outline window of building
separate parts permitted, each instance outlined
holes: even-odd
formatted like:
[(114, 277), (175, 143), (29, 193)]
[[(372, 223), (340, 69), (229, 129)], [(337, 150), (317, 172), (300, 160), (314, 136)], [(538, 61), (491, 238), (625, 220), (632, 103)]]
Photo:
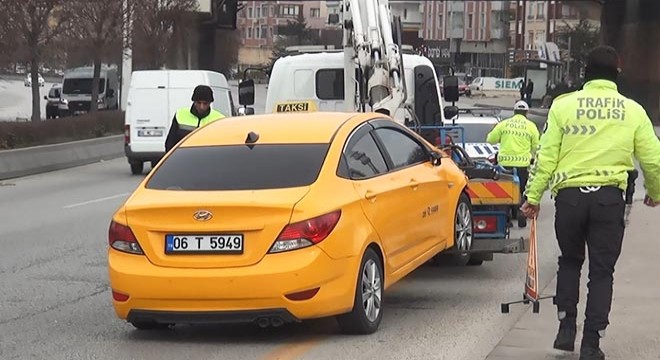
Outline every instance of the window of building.
[(403, 16), (404, 20), (407, 19), (407, 8), (404, 8), (403, 11)]
[(253, 9), (254, 8), (250, 7), (248, 9), (248, 18), (253, 18)]
[(267, 17), (269, 16), (269, 12), (268, 7), (267, 5), (262, 5), (262, 8), (261, 13), (262, 17)]
[(261, 27), (261, 38), (263, 39), (267, 39), (268, 37), (268, 32), (267, 34), (268, 29), (267, 26), (263, 25)]
[(248, 30), (247, 33), (247, 38), (252, 38), (253, 33), (252, 35), (253, 30), (252, 32), (253, 29), (251, 27), (246, 30)]
[(545, 3), (540, 2), (538, 3), (537, 4), (537, 18), (541, 18), (541, 19), (545, 18)]
[(473, 28), (473, 14), (468, 14), (468, 28)]
[(481, 13), (480, 16), (480, 28), (483, 29), (485, 28), (486, 22), (485, 14), (483, 13)]
[(295, 16), (299, 15), (299, 6), (297, 5), (280, 5), (280, 15), (287, 16)]
[(320, 8), (310, 8), (310, 17), (315, 18), (320, 18)]
[(443, 16), (441, 13), (438, 17), (438, 26), (436, 27), (441, 28), (443, 27)]
[(257, 19), (261, 18), (261, 7), (256, 7), (255, 12), (256, 10), (256, 18), (259, 18)]

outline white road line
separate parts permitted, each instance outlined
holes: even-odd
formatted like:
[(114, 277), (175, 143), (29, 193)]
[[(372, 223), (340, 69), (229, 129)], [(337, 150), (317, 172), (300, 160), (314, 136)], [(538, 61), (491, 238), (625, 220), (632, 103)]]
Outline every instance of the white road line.
[(119, 194), (102, 198), (87, 201), (63, 206), (63, 209), (68, 209), (86, 205), (101, 202), (118, 198), (125, 196), (130, 195), (130, 193), (121, 193), (123, 194)]

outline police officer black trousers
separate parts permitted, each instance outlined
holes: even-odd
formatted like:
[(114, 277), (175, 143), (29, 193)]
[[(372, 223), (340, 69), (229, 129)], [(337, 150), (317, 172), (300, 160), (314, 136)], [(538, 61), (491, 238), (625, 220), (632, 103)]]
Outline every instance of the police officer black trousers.
[(560, 327), (575, 327), (579, 294), (580, 273), (585, 257), (585, 242), (588, 249), (589, 261), (589, 272), (588, 293), (582, 347), (598, 348), (600, 339), (609, 323), (609, 315), (612, 300), (614, 267), (621, 253), (625, 225), (624, 221), (625, 203), (623, 192), (618, 187), (603, 187), (569, 188), (560, 190), (555, 198), (556, 209), (555, 222), (555, 230), (561, 253), (558, 263), (559, 267), (558, 271), (556, 301), (560, 320)]

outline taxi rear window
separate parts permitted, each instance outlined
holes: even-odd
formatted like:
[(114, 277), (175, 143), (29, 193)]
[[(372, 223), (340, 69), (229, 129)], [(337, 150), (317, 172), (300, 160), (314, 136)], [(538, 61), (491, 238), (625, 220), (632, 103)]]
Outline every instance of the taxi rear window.
[(264, 144), (251, 147), (244, 145), (207, 146), (195, 147), (179, 147), (161, 165), (146, 184), (146, 188), (162, 190), (196, 190), (200, 191), (227, 190), (252, 190), (286, 188), (310, 185), (316, 181), (330, 144)]

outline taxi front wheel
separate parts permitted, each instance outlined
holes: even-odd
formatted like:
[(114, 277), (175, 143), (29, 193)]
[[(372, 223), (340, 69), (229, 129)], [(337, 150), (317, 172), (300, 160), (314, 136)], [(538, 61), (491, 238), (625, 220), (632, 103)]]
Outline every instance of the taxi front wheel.
[(376, 331), (382, 319), (383, 307), (383, 272), (381, 259), (374, 249), (368, 248), (363, 257), (357, 279), (353, 308), (351, 312), (337, 317), (338, 324), (344, 333), (351, 334), (370, 334)]

